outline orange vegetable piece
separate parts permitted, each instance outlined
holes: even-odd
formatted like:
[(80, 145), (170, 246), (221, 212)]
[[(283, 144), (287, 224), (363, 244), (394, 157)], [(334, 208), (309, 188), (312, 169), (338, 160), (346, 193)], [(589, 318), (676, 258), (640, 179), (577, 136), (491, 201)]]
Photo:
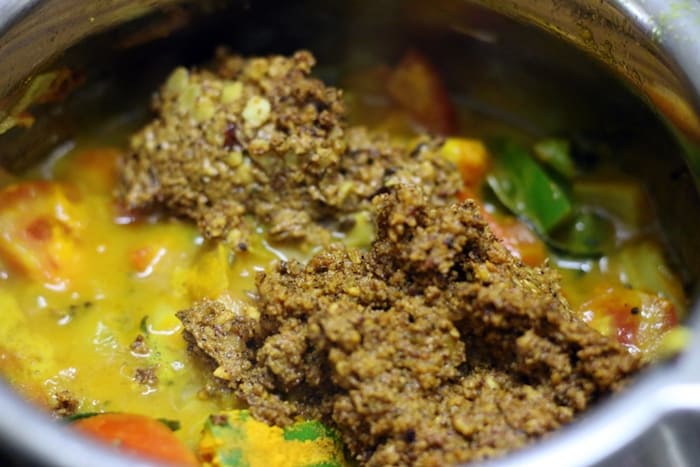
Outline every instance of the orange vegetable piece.
[(513, 216), (492, 214), (485, 209), (473, 186), (465, 184), (463, 188), (457, 195), (458, 201), (464, 201), (472, 198), (477, 204), (484, 219), (493, 233), (515, 257), (519, 258), (524, 264), (531, 266), (541, 266), (548, 257), (547, 249), (544, 243), (526, 223)]
[(104, 413), (75, 421), (72, 426), (81, 432), (91, 437), (108, 443), (122, 450), (155, 460), (181, 466), (195, 466), (199, 465), (194, 453), (185, 446), (172, 432), (166, 425), (161, 422), (142, 415), (117, 413)]
[(446, 88), (438, 72), (425, 56), (414, 50), (408, 51), (390, 75), (387, 84), (387, 92), (396, 102), (421, 124), (433, 132), (444, 135), (452, 133), (455, 127), (456, 119), (455, 110), (451, 102)]
[(36, 280), (56, 285), (71, 277), (73, 268), (79, 266), (78, 253), (81, 233), (85, 216), (81, 206), (78, 193), (73, 187), (55, 182), (41, 181), (31, 181), (11, 185), (0, 191), (0, 255), (9, 265)]
[(547, 257), (547, 251), (543, 241), (535, 234), (527, 224), (516, 218), (511, 216), (496, 217), (482, 209), (482, 214), (495, 236), (500, 239), (508, 250), (515, 256), (522, 260), (523, 263), (532, 266), (541, 266)]

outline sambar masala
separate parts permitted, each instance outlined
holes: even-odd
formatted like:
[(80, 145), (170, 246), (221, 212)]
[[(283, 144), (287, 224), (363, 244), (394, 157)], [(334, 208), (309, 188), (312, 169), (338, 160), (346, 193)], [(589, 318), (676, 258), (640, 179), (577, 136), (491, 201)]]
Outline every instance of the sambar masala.
[(386, 136), (371, 134), (362, 127), (347, 127), (341, 91), (325, 85), (310, 74), (314, 59), (309, 52), (299, 52), (290, 58), (278, 56), (246, 59), (233, 55), (219, 55), (214, 71), (189, 72), (183, 68), (176, 69), (153, 102), (157, 118), (131, 138), (131, 154), (122, 161), (123, 197), (130, 207), (164, 206), (175, 213), (195, 220), (205, 236), (224, 241), (242, 251), (253, 227), (245, 218), (250, 215), (270, 227), (268, 235), (274, 241), (297, 241), (330, 242), (328, 224), (342, 225), (352, 221), (352, 214), (368, 208), (371, 198), (389, 184), (404, 183), (421, 184), (435, 203), (443, 204), (454, 198), (462, 183), (459, 174), (438, 152), (441, 143), (428, 137), (405, 145), (390, 141)]
[(337, 247), (321, 252), (305, 266), (295, 261), (281, 263), (275, 271), (257, 277), (257, 318), (238, 314), (221, 301), (205, 301), (179, 314), (194, 346), (217, 363), (216, 375), (227, 381), (258, 418), (284, 427), (299, 417), (319, 419), (337, 428), (354, 458), (368, 465), (441, 465), (494, 457), (538, 438), (565, 423), (599, 397), (621, 387), (628, 375), (639, 368), (639, 361), (621, 346), (574, 318), (550, 269), (524, 267), (495, 239), (472, 202), (444, 207), (431, 206), (418, 187), (403, 186), (377, 198), (377, 238), (368, 253)]

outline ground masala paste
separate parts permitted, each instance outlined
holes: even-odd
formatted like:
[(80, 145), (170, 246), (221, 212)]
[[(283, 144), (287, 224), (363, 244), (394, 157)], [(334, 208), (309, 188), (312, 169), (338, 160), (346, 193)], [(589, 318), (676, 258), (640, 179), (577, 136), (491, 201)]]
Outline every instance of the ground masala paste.
[[(490, 230), (474, 202), (455, 200), (462, 183), (455, 168), (437, 153), (442, 141), (428, 137), (402, 144), (345, 124), (341, 93), (310, 77), (313, 58), (304, 51), (293, 56), (247, 59), (221, 54), (213, 71), (176, 70), (155, 99), (156, 119), (133, 137), (131, 153), (122, 160), (122, 195), (130, 207), (164, 206), (179, 215), (194, 219), (205, 236), (227, 242), (235, 251), (242, 252), (256, 222), (265, 226), (268, 237), (274, 241), (317, 242), (325, 247), (306, 264), (293, 260), (280, 262), (274, 270), (257, 273), (256, 288), (245, 312), (224, 298), (204, 300), (179, 313), (191, 350), (210, 366), (217, 381), (233, 390), (257, 419), (284, 427), (301, 418), (320, 420), (337, 430), (352, 457), (365, 465), (440, 465), (491, 458), (537, 439), (564, 424), (601, 397), (620, 388), (641, 365), (639, 358), (575, 317), (560, 291), (557, 275), (546, 266), (533, 269), (512, 256)], [(331, 232), (361, 210), (370, 213), (377, 233), (368, 251), (332, 243)]]

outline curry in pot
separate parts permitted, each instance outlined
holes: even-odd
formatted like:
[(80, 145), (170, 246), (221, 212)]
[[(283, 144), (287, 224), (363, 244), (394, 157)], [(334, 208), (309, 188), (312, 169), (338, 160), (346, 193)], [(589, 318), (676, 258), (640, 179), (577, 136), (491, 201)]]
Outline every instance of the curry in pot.
[(152, 99), (153, 119), (137, 130), (126, 124), (116, 132), (133, 132), (128, 146), (110, 145), (90, 133), (62, 146), (44, 163), (20, 177), (6, 176), (0, 194), (0, 239), (2, 320), (0, 346), (1, 373), (21, 394), (80, 431), (151, 458), (182, 465), (442, 465), (493, 458), (546, 436), (604, 397), (623, 388), (640, 369), (682, 345), (686, 298), (669, 264), (644, 185), (617, 172), (580, 163), (573, 142), (561, 137), (538, 139), (519, 135), (481, 141), (459, 124), (454, 106), (438, 73), (423, 54), (411, 50), (397, 63), (348, 76), (345, 93), (312, 77), (313, 55), (302, 50), (293, 55), (245, 58), (222, 50), (208, 67), (174, 70)]

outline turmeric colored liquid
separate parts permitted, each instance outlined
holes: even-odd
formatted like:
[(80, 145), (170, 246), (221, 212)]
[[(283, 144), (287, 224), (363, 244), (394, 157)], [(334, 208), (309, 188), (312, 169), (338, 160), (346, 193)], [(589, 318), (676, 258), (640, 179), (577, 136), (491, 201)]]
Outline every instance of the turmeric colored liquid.
[[(0, 301), (3, 317), (0, 321), (0, 371), (27, 398), (49, 409), (57, 406), (57, 396), (65, 390), (78, 401), (78, 412), (131, 412), (181, 421), (180, 438), (194, 446), (206, 416), (236, 403), (232, 397), (214, 397), (203, 388), (203, 375), (187, 352), (176, 311), (189, 307), (195, 299), (225, 295), (244, 302), (246, 291), (253, 289), (255, 270), (268, 265), (276, 256), (261, 245), (254, 245), (250, 253), (233, 261), (226, 250), (204, 242), (193, 225), (173, 219), (127, 213), (115, 203), (112, 193), (116, 177), (117, 149), (77, 149), (42, 171), (52, 181), (21, 181), (0, 193), (0, 223), (3, 232)], [(133, 344), (140, 334), (144, 345)]]

